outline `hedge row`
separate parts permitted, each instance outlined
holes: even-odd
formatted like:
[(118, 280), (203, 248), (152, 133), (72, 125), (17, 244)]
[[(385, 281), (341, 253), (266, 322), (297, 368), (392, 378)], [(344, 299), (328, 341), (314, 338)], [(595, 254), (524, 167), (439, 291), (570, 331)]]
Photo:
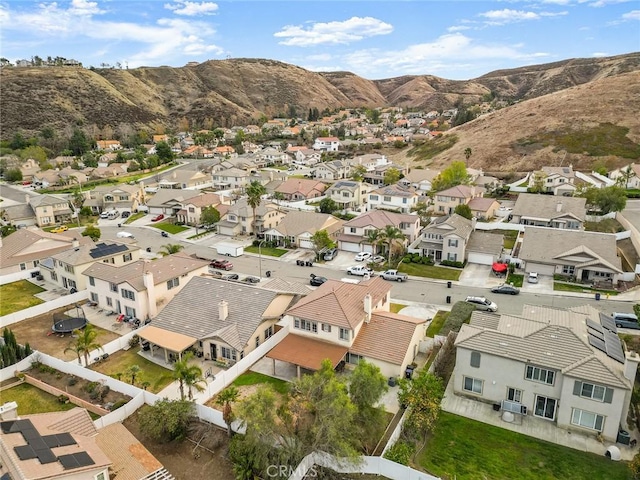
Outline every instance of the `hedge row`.
[(450, 313), (440, 331), (438, 334), (445, 337), (449, 332), (454, 331), (458, 332), (463, 324), (469, 321), (472, 313), (475, 309), (475, 305), (462, 301), (461, 301), (454, 304)]

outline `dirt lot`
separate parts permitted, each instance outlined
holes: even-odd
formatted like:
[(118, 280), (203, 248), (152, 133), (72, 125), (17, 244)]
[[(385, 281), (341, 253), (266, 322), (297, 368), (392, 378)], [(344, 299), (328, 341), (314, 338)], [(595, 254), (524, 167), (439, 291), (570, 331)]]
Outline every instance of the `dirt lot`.
[(194, 452), (195, 444), (188, 440), (163, 444), (152, 441), (145, 437), (140, 431), (137, 419), (139, 413), (135, 413), (122, 422), (127, 428), (163, 465), (178, 480), (194, 480), (198, 479), (217, 480), (230, 480), (235, 478), (231, 463), (226, 456), (228, 445), (226, 441), (217, 449), (210, 451), (199, 448)]
[[(22, 344), (28, 342), (33, 350), (37, 350), (42, 352), (64, 360), (70, 360), (77, 357), (71, 352), (65, 354), (63, 349), (67, 348), (71, 340), (71, 336), (67, 335), (60, 337), (56, 335), (46, 335), (51, 332), (51, 328), (54, 313), (61, 313), (70, 309), (64, 306), (63, 308), (49, 312), (48, 313), (19, 322), (10, 326), (15, 335), (18, 342)], [(99, 333), (96, 340), (99, 344), (104, 345), (120, 336), (115, 333), (96, 327), (94, 328)]]

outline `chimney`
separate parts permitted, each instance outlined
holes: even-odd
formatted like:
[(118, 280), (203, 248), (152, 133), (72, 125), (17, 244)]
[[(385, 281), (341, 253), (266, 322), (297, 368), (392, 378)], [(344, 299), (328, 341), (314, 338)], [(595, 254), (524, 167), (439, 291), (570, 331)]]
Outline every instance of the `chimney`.
[(77, 238), (73, 238), (72, 245), (73, 248), (75, 249), (79, 248), (79, 240), (78, 242)]
[(18, 418), (17, 411), (18, 406), (17, 402), (13, 401), (12, 402), (8, 402), (0, 406), (0, 420), (3, 421), (15, 420)]
[(624, 371), (623, 373), (625, 378), (629, 379), (631, 382), (635, 382), (636, 373), (638, 366), (640, 362), (640, 356), (634, 351), (628, 351), (625, 356)]
[(143, 283), (147, 291), (147, 295), (148, 309), (147, 315), (149, 318), (153, 318), (158, 315), (156, 301), (154, 277), (152, 271), (145, 271), (143, 275)]
[(223, 300), (218, 303), (219, 313), (219, 319), (223, 321), (227, 319), (228, 315), (228, 304), (229, 303), (224, 300)]
[(364, 298), (364, 310), (366, 315), (365, 319), (365, 323), (369, 323), (370, 319), (371, 319), (372, 307), (372, 297), (370, 293), (367, 293)]
[(561, 212), (562, 210), (562, 202), (558, 202), (556, 206), (556, 212)]

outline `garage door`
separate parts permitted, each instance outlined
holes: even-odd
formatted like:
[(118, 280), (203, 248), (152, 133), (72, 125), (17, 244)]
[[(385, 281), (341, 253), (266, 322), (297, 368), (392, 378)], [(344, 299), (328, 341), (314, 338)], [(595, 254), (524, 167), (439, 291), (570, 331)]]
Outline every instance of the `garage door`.
[(339, 249), (344, 251), (356, 253), (361, 251), (361, 246), (355, 243), (349, 242), (341, 242), (343, 241), (339, 242)]
[(314, 247), (314, 245), (312, 241), (308, 240), (300, 240), (300, 247), (302, 248), (309, 249), (313, 249)]
[(555, 268), (551, 265), (539, 264), (531, 262), (527, 262), (525, 268), (526, 273), (535, 272), (541, 275), (547, 275), (552, 276), (555, 272)]
[(484, 253), (472, 252), (468, 252), (468, 262), (477, 264), (486, 265), (492, 265), (495, 260), (493, 255)]

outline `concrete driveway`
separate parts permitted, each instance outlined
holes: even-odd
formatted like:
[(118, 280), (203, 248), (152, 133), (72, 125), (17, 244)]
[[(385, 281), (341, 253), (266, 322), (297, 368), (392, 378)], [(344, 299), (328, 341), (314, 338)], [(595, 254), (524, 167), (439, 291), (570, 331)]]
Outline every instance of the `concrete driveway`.
[(463, 270), (462, 274), (460, 275), (459, 282), (461, 285), (477, 287), (492, 287), (503, 283), (504, 279), (496, 277), (491, 272), (491, 266), (471, 263), (468, 263)]

